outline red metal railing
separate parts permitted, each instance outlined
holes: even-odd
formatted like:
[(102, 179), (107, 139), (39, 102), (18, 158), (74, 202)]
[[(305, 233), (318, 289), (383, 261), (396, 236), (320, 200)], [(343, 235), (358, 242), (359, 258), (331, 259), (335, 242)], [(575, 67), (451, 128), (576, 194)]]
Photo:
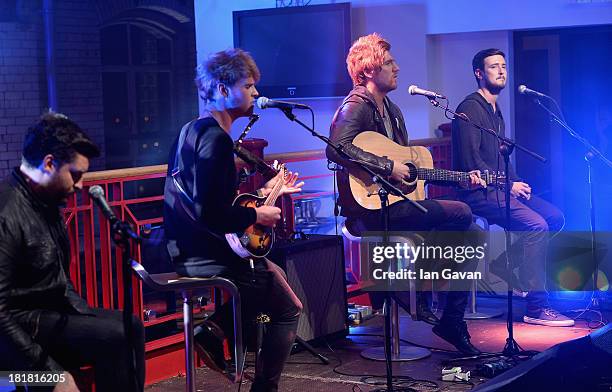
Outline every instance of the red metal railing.
[[(105, 218), (99, 214), (88, 194), (89, 186), (98, 185), (103, 187), (109, 203), (119, 218), (132, 224), (139, 235), (146, 225), (163, 224), (163, 183), (167, 169), (166, 165), (154, 166), (87, 173), (84, 180), (84, 189), (70, 198), (64, 213), (71, 244), (71, 257), (70, 276), (77, 290), (87, 301), (90, 306), (119, 310), (123, 308), (124, 278), (121, 267), (124, 262), (121, 250), (112, 243), (109, 225)], [(149, 341), (145, 345), (147, 364), (147, 385), (184, 372), (184, 356), (183, 333), (178, 331)], [(450, 140), (445, 138), (414, 141), (420, 145), (429, 146), (434, 156), (436, 167), (450, 167)], [(294, 202), (301, 199), (332, 195), (333, 191), (322, 191), (314, 194), (296, 195), (282, 199), (282, 206), (285, 223), (285, 235), (294, 229)], [(270, 162), (276, 159), (286, 163), (302, 162), (326, 159), (323, 149), (291, 153), (266, 155), (265, 159)], [(132, 275), (134, 313), (142, 319), (147, 304), (143, 296), (141, 282)], [(179, 313), (171, 313), (158, 318), (144, 321), (146, 329), (183, 317)], [(331, 190), (332, 173), (324, 172), (302, 177), (304, 181), (329, 178)], [(139, 245), (133, 243), (132, 258), (141, 260), (142, 250)], [(350, 262), (346, 265), (350, 270)], [(238, 160), (239, 165), (244, 164)]]

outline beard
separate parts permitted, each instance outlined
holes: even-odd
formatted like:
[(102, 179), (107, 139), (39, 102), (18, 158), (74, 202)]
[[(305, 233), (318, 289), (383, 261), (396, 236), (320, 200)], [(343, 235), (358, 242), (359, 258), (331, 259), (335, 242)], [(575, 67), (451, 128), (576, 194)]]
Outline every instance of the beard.
[[(499, 95), (500, 92), (504, 89), (506, 84), (506, 80), (504, 80), (502, 84), (495, 84), (491, 83), (487, 80), (485, 80), (485, 86), (488, 91), (495, 95)], [(496, 82), (498, 81), (497, 79)]]

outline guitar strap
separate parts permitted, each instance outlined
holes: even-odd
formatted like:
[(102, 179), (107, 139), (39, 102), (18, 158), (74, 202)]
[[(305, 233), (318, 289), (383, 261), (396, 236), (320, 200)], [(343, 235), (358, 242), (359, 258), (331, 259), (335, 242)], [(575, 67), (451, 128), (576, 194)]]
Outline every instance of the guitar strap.
[[(192, 211), (194, 204), (192, 197), (186, 192), (181, 176), (182, 171), (181, 166), (182, 161), (180, 158), (180, 153), (187, 136), (188, 130), (196, 120), (192, 120), (183, 126), (180, 132), (177, 144), (177, 149), (175, 153), (175, 157), (173, 167), (171, 174), (174, 185), (182, 197), (180, 199), (182, 206), (187, 215), (194, 221), (196, 220), (194, 212)], [(189, 206), (186, 206), (184, 202), (185, 200), (189, 202)]]

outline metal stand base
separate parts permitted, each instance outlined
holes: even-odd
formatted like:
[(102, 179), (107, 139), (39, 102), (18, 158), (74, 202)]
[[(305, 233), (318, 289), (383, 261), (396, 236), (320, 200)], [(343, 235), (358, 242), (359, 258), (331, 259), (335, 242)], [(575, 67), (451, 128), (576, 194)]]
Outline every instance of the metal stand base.
[[(390, 350), (391, 362), (412, 361), (424, 358), (431, 355), (431, 351), (427, 349), (413, 346), (400, 346), (399, 329), (399, 311), (397, 302), (391, 298), (390, 313), (389, 315), (391, 335), (384, 337), (391, 340)], [(375, 347), (367, 349), (361, 352), (361, 356), (367, 359), (378, 361), (386, 361), (385, 356), (385, 346), (380, 347)]]
[(469, 320), (474, 320), (494, 318), (501, 316), (505, 312), (501, 311), (492, 309), (488, 309), (484, 308), (486, 309), (479, 309), (478, 311), (474, 312), (466, 312), (464, 316), (464, 319)]
[[(398, 353), (391, 352), (391, 359), (393, 362), (412, 361), (421, 359), (427, 357), (431, 355), (431, 351), (423, 348), (411, 346), (401, 346)], [(385, 361), (385, 354), (384, 347), (374, 347), (365, 350), (361, 352), (361, 356), (367, 359), (378, 361)]]

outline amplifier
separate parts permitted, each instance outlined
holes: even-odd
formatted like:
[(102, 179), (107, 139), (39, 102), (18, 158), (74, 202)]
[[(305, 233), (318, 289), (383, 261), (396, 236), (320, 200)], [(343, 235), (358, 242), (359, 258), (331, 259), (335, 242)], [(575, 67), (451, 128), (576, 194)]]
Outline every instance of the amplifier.
[(296, 240), (292, 242), (276, 243), (268, 259), (276, 263), (286, 272), (289, 284), (303, 304), (304, 309), (300, 317), (297, 333), (303, 340), (310, 341), (324, 337), (346, 336), (348, 332), (347, 315), (347, 303), (343, 243), (342, 236), (324, 235), (311, 235), (306, 239)]

